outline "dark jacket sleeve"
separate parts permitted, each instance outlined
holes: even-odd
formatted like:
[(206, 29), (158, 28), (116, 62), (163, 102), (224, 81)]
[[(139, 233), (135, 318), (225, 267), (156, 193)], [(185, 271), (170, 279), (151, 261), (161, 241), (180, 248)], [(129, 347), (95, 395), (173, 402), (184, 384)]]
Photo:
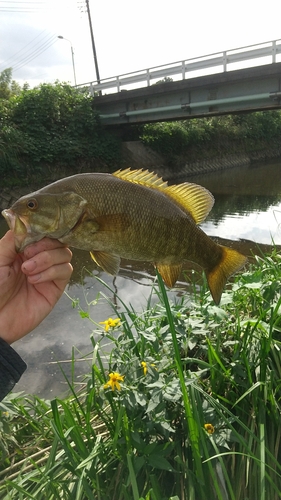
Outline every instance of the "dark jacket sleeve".
[(0, 338), (0, 401), (12, 390), (14, 386), (19, 380), (21, 376), (27, 367), (25, 363), (12, 347)]

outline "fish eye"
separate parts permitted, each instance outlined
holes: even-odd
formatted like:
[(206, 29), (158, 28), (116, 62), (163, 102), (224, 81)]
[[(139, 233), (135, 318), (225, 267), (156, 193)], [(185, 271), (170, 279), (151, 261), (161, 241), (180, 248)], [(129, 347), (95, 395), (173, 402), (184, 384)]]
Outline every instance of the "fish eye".
[(27, 207), (31, 210), (35, 210), (37, 208), (38, 204), (36, 200), (37, 199), (31, 199), (27, 201)]

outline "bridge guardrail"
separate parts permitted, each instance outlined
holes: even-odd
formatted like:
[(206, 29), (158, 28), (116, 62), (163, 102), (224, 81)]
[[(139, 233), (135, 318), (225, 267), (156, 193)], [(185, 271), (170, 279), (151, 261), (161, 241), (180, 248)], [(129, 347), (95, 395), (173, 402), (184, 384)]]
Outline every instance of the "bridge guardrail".
[(185, 60), (128, 73), (95, 81), (80, 84), (76, 87), (84, 87), (88, 86), (92, 95), (110, 89), (116, 89), (112, 93), (119, 92), (129, 85), (134, 85), (139, 83), (143, 83), (142, 87), (145, 86), (150, 86), (153, 81), (173, 76), (180, 75), (180, 79), (186, 79), (187, 77), (194, 76), (192, 73), (213, 68), (218, 68), (221, 66), (221, 71), (225, 72), (229, 70), (229, 65), (247, 61), (260, 60), (266, 58), (271, 58), (271, 63), (275, 63), (279, 54), (281, 54), (281, 39), (257, 44), (215, 53)]

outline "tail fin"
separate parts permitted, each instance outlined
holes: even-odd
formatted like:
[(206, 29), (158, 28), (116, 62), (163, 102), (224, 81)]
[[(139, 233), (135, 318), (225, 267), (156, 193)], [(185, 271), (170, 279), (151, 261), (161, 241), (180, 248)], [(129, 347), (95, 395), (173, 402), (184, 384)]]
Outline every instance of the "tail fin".
[(206, 273), (208, 283), (213, 299), (216, 304), (219, 304), (221, 297), (222, 292), (228, 278), (233, 274), (240, 270), (244, 266), (247, 261), (246, 257), (235, 250), (222, 246), (222, 257), (219, 263), (210, 271)]

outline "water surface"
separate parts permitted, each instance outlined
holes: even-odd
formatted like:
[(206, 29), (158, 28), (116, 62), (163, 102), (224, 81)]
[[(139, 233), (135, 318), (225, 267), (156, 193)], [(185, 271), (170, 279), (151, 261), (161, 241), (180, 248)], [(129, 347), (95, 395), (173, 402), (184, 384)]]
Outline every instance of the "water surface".
[[(268, 250), (274, 239), (275, 244), (281, 245), (281, 160), (252, 166), (235, 168), (180, 180), (199, 183), (209, 189), (215, 197), (215, 205), (205, 222), (201, 226), (206, 233), (247, 254), (257, 251), (257, 245)], [(62, 361), (61, 365), (69, 376), (71, 376), (71, 365), (70, 360), (73, 352), (78, 360), (75, 364), (75, 372), (72, 377), (77, 382), (81, 379), (80, 375), (90, 371), (90, 362), (80, 361), (83, 356), (91, 351), (90, 335), (97, 326), (87, 319), (81, 319), (78, 309), (73, 309), (72, 302), (68, 296), (64, 295), (52, 312), (36, 330), (23, 339), (15, 343), (14, 347), (28, 364), (28, 369), (17, 386), (16, 391), (23, 390), (51, 398), (57, 395), (61, 395), (68, 389), (57, 361)], [(113, 315), (109, 301), (116, 301), (115, 291), (126, 304), (130, 304), (139, 312), (145, 305), (154, 281), (153, 268), (150, 264), (142, 263), (122, 262), (121, 272), (115, 280), (97, 268), (90, 258), (87, 252), (74, 251), (73, 263), (75, 271), (66, 293), (75, 299), (79, 299), (82, 308), (90, 312), (91, 317), (97, 324)], [(97, 280), (97, 275), (112, 289), (112, 293)], [(101, 298), (96, 305), (95, 300), (100, 293), (107, 295), (109, 300)], [(0, 224), (0, 234), (6, 230), (6, 224), (4, 220)], [(188, 292), (188, 287), (182, 281), (181, 286)], [(118, 308), (122, 310), (122, 304), (117, 300)]]

